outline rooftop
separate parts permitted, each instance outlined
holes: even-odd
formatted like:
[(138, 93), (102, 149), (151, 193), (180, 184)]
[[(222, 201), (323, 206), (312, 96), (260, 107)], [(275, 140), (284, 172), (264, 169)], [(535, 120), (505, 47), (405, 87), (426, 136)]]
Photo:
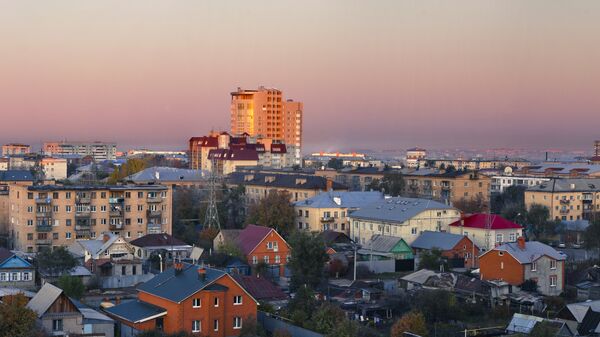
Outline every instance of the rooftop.
[(428, 250), (433, 249), (450, 250), (454, 248), (465, 236), (443, 232), (423, 231), (411, 245), (411, 247), (421, 249), (426, 249)]
[(358, 192), (336, 191), (325, 191), (327, 192), (322, 192), (311, 198), (300, 201), (294, 203), (294, 206), (300, 206), (306, 208), (358, 208), (374, 202), (384, 200), (384, 195), (380, 192)]
[(503, 251), (508, 253), (516, 259), (520, 264), (530, 264), (543, 256), (547, 256), (555, 260), (565, 260), (566, 258), (553, 248), (547, 245), (537, 241), (529, 241), (525, 243), (525, 248), (521, 249), (518, 245), (518, 242), (505, 243), (483, 254), (485, 255), (493, 251)]
[[(264, 186), (301, 189), (321, 190), (325, 191), (327, 188), (327, 178), (319, 176), (306, 175), (300, 174), (287, 174), (248, 172), (233, 172), (228, 177), (229, 184)], [(336, 182), (332, 182), (332, 186), (334, 190), (346, 190), (347, 187)]]
[(109, 314), (133, 323), (140, 323), (158, 317), (163, 316), (167, 314), (167, 310), (138, 300), (132, 300), (134, 301), (124, 302), (118, 305), (105, 309)]
[(450, 224), (450, 226), (458, 227), (462, 226), (466, 228), (476, 228), (485, 229), (488, 224), (490, 224), (490, 229), (496, 230), (499, 229), (522, 229), (522, 226), (506, 219), (498, 215), (492, 214), (491, 215), (478, 213), (466, 217), (463, 219), (464, 223), (459, 220)]
[(528, 191), (543, 192), (591, 192), (600, 191), (600, 178), (564, 178), (562, 179), (554, 179), (550, 181), (528, 188)]
[(47, 192), (60, 191), (93, 191), (102, 190), (119, 191), (142, 190), (157, 190), (161, 191), (169, 189), (167, 187), (160, 185), (136, 185), (130, 184), (132, 185), (42, 185), (28, 186), (28, 190), (33, 191)]
[(161, 233), (159, 234), (148, 234), (134, 240), (129, 243), (133, 245), (139, 247), (149, 247), (172, 246), (189, 246), (184, 242), (166, 233)]
[(439, 202), (426, 199), (398, 197), (394, 197), (375, 202), (362, 207), (358, 210), (351, 213), (350, 217), (354, 219), (359, 219), (381, 221), (388, 221), (397, 223), (401, 223), (410, 219), (427, 210), (455, 210), (453, 207)]
[(191, 181), (195, 182), (204, 181), (206, 178), (206, 173), (199, 170), (184, 169), (169, 167), (151, 167), (146, 169), (125, 178), (126, 181), (141, 182), (186, 182)]
[(32, 181), (35, 179), (34, 178), (29, 170), (8, 170), (6, 171), (0, 171), (0, 181)]

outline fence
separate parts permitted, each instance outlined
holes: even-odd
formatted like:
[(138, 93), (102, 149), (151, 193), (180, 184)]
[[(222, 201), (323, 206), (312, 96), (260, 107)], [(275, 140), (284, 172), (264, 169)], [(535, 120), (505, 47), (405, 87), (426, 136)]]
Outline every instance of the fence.
[(144, 274), (140, 275), (127, 275), (119, 276), (101, 277), (101, 287), (104, 289), (118, 288), (127, 287), (132, 287), (141, 282), (145, 282), (154, 277), (154, 274)]
[(258, 311), (257, 315), (257, 319), (258, 323), (262, 325), (262, 327), (270, 333), (272, 333), (277, 330), (285, 330), (289, 332), (293, 337), (324, 337), (323, 335), (310, 330), (305, 329), (294, 325), (287, 321), (282, 318), (276, 318), (279, 316), (272, 315), (264, 312)]

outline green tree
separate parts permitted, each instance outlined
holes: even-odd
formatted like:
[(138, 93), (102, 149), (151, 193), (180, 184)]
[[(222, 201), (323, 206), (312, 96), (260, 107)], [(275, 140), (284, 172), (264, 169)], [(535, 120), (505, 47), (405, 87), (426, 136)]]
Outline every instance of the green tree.
[(72, 297), (76, 299), (80, 299), (83, 295), (85, 291), (85, 286), (80, 278), (68, 275), (62, 275), (57, 282), (57, 286), (62, 289), (67, 296)]
[(287, 237), (293, 231), (295, 216), (294, 208), (290, 202), (291, 196), (289, 192), (285, 191), (279, 191), (271, 190), (268, 195), (256, 203), (250, 205), (247, 220), (247, 224), (257, 224), (275, 229), (280, 234)]
[(37, 316), (35, 312), (27, 308), (28, 299), (22, 294), (13, 295), (5, 296), (0, 304), (0, 337), (30, 337), (35, 335), (36, 331), (36, 325), (35, 325)]
[(403, 191), (405, 186), (405, 182), (402, 173), (398, 172), (389, 172), (384, 174), (380, 185), (385, 194), (388, 194), (394, 197), (401, 195)]
[(382, 191), (381, 180), (376, 178), (374, 179), (372, 179), (370, 183), (365, 187), (366, 191)]
[(38, 252), (36, 256), (36, 263), (39, 269), (48, 272), (53, 275), (61, 275), (69, 271), (75, 267), (78, 263), (75, 257), (63, 246), (59, 246), (52, 250), (48, 249), (43, 249)]
[(115, 184), (120, 181), (126, 177), (141, 171), (147, 167), (147, 163), (142, 159), (136, 158), (132, 158), (127, 160), (124, 164), (119, 167), (115, 168), (113, 172), (108, 178), (108, 184)]
[(405, 314), (399, 319), (395, 322), (391, 329), (390, 337), (405, 337), (404, 333), (409, 332), (424, 337), (428, 337), (428, 332), (424, 315), (418, 311), (412, 311)]
[[(494, 195), (491, 200), (491, 212), (497, 214), (501, 213), (504, 209), (508, 207), (512, 207), (519, 208), (524, 210), (525, 208), (524, 198), (525, 186), (510, 186), (505, 189), (503, 193), (497, 194)], [(523, 211), (522, 214), (526, 214)]]
[(220, 198), (221, 200), (218, 204), (218, 210), (222, 227), (231, 229), (242, 228), (245, 222), (246, 217), (245, 208), (246, 208), (245, 201), (245, 188), (242, 184), (229, 189), (224, 183), (222, 187), (223, 192)]
[(313, 313), (316, 309), (318, 305), (317, 301), (315, 298), (315, 294), (311, 287), (307, 286), (303, 286), (298, 288), (296, 292), (294, 297), (289, 301), (287, 309), (289, 313), (290, 318), (298, 325), (303, 326), (304, 323), (310, 319)]
[(586, 230), (584, 235), (585, 239), (584, 244), (587, 249), (596, 249), (600, 251), (600, 219), (596, 219), (590, 223)]
[(442, 266), (445, 271), (449, 271), (449, 267), (446, 259), (442, 255), (442, 251), (438, 249), (433, 249), (431, 250), (425, 250), (420, 253), (419, 258), (419, 269), (427, 269), (435, 271), (439, 271), (441, 266)]
[(199, 238), (196, 229), (196, 225), (202, 222), (204, 218), (201, 215), (201, 199), (203, 194), (199, 189), (193, 188), (178, 188), (173, 191), (173, 235), (178, 238), (191, 245), (194, 244), (198, 244)]
[(461, 308), (457, 303), (456, 297), (451, 292), (444, 290), (432, 290), (428, 291), (423, 291), (418, 293), (414, 300), (414, 305), (425, 317), (427, 322), (431, 323), (436, 322), (445, 322), (454, 319), (459, 319), (461, 314)]
[(351, 337), (356, 336), (359, 327), (348, 320), (343, 310), (337, 306), (329, 303), (323, 303), (314, 313), (309, 321), (304, 324), (304, 327), (324, 334), (325, 336), (338, 337), (346, 336)]
[(527, 221), (530, 226), (529, 231), (538, 239), (550, 235), (554, 234), (554, 222), (549, 220), (550, 216), (549, 209), (545, 206), (538, 204), (532, 204), (527, 213)]
[(324, 270), (325, 264), (328, 260), (328, 256), (326, 253), (326, 247), (322, 238), (314, 233), (310, 233), (303, 231), (297, 231), (289, 238), (289, 243), (291, 247), (291, 256), (288, 265), (291, 272), (290, 289), (297, 289), (305, 284), (314, 289), (320, 284), (324, 277)]

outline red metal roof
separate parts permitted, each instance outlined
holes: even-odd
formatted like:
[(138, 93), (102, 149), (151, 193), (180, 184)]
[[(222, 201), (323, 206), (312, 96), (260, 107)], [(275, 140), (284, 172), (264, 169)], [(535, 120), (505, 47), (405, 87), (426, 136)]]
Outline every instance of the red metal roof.
[[(490, 215), (484, 214), (478, 213), (480, 214), (473, 214), (464, 218), (464, 227), (471, 228), (478, 228), (485, 229), (488, 222), (488, 217), (491, 224), (490, 229), (510, 229), (512, 228), (521, 230), (522, 226), (506, 219), (498, 215)], [(450, 224), (450, 226), (458, 227), (462, 225), (460, 220)]]
[(265, 278), (261, 278), (254, 276), (248, 276), (236, 274), (231, 274), (232, 277), (257, 300), (283, 300), (288, 298), (286, 294), (276, 285), (272, 282)]
[(237, 238), (238, 245), (242, 252), (247, 255), (251, 253), (266, 236), (270, 233), (272, 229), (268, 227), (261, 226), (255, 225), (249, 225), (240, 232)]

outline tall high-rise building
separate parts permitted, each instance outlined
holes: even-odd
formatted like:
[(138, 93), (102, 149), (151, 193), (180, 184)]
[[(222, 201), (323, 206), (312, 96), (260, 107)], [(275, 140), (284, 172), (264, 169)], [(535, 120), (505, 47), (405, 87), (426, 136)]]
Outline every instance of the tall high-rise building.
[(241, 135), (245, 133), (252, 137), (257, 137), (266, 138), (285, 143), (289, 149), (294, 149), (296, 164), (301, 164), (302, 127), (303, 103), (283, 98), (283, 94), (279, 89), (267, 88), (261, 86), (257, 89), (248, 90), (240, 88), (236, 91), (231, 93), (232, 98), (231, 103), (231, 131), (233, 135)]
[(600, 140), (596, 140), (594, 143), (594, 152), (596, 157), (599, 157), (600, 155)]

